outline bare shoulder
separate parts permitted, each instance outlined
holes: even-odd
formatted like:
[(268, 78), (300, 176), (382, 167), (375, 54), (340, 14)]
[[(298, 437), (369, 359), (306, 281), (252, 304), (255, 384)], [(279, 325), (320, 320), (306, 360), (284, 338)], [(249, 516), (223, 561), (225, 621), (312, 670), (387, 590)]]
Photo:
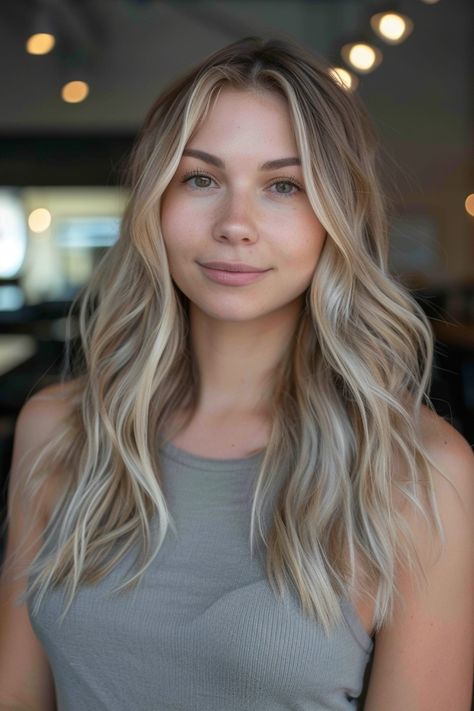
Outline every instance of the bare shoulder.
[[(472, 447), (462, 434), (444, 419), (423, 405), (421, 413), (421, 432), (422, 440), (428, 454), (432, 460), (434, 467), (442, 473), (456, 489), (461, 498), (464, 505), (471, 508), (470, 513), (474, 516), (474, 453)], [(440, 495), (449, 485), (443, 477), (435, 476), (434, 485)]]
[(41, 441), (50, 434), (53, 429), (70, 413), (79, 392), (79, 380), (56, 383), (42, 388), (25, 401), (18, 415), (16, 431), (27, 430), (33, 437), (34, 442)]
[(50, 442), (54, 448), (77, 392), (77, 383), (72, 381), (42, 388), (25, 402), (16, 420), (11, 464), (8, 482), (7, 515), (3, 524), (6, 545), (1, 567), (0, 588), (0, 708), (17, 708), (56, 709), (54, 679), (45, 653), (32, 628), (26, 602), (18, 603), (19, 596), (26, 590), (28, 579), (28, 568), (44, 541), (44, 531), (60, 488), (67, 478), (67, 472), (35, 465)]
[(411, 709), (429, 709), (433, 711), (470, 711), (472, 691), (472, 670), (474, 662), (474, 455), (470, 444), (456, 429), (442, 418), (424, 407), (421, 414), (420, 431), (422, 442), (431, 462), (430, 468), (434, 494), (444, 535), (441, 547), (437, 546), (434, 556), (430, 529), (421, 516), (412, 513), (407, 517), (411, 536), (424, 571), (424, 580), (421, 586), (416, 585), (411, 571), (400, 567), (397, 573), (397, 583), (402, 599), (396, 603), (392, 620), (383, 625), (376, 635), (374, 658), (364, 711)]
[(51, 384), (42, 388), (36, 392), (27, 400), (25, 404), (34, 403), (35, 405), (40, 402), (49, 403), (63, 407), (74, 400), (77, 396), (82, 384), (80, 378), (67, 381)]
[[(439, 558), (447, 563), (456, 560), (457, 555), (464, 555), (466, 559), (474, 555), (474, 453), (470, 444), (460, 432), (442, 417), (423, 406), (420, 423), (422, 441), (431, 463), (430, 468), (434, 496), (445, 536), (443, 552)], [(429, 528), (418, 513), (412, 512), (409, 518), (414, 540), (423, 562), (429, 567), (434, 563), (428, 552), (433, 550), (433, 537)]]
[[(38, 458), (54, 437), (60, 436), (67, 424), (68, 419), (79, 391), (79, 384), (76, 380), (67, 382), (50, 385), (39, 390), (24, 403), (18, 415), (15, 426), (14, 443), (10, 475), (10, 489), (21, 491), (25, 485), (29, 474)], [(60, 488), (64, 483), (64, 472), (51, 472), (42, 487), (41, 503), (42, 515), (47, 519)]]

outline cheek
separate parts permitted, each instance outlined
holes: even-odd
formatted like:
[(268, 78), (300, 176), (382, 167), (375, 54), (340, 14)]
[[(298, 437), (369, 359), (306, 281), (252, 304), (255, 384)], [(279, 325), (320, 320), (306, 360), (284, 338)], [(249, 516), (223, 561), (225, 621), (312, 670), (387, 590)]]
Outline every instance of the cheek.
[(317, 233), (317, 237), (314, 244), (312, 246), (313, 251), (315, 255), (315, 259), (318, 261), (325, 244), (327, 237), (327, 233), (325, 229), (320, 226)]
[(193, 222), (186, 213), (171, 197), (163, 201), (160, 216), (161, 229), (166, 247), (171, 251), (178, 249), (182, 249), (192, 238), (192, 234)]
[(282, 246), (281, 264), (286, 264), (294, 277), (294, 284), (298, 284), (298, 289), (306, 289), (310, 284), (319, 261), (323, 247), (327, 238), (325, 230), (318, 221), (315, 225), (314, 216), (312, 218), (301, 222), (294, 226), (292, 233), (293, 238), (286, 241)]
[(313, 213), (309, 215), (301, 215), (299, 219), (290, 220), (276, 228), (281, 237), (280, 246), (283, 258), (285, 258), (296, 266), (300, 266), (303, 271), (307, 271), (310, 266), (314, 268), (315, 264), (318, 260), (326, 239), (326, 231), (315, 217)]
[(306, 242), (306, 248), (308, 259), (317, 262), (326, 240), (327, 235), (326, 231), (312, 212), (306, 221), (306, 228), (303, 232), (307, 235)]

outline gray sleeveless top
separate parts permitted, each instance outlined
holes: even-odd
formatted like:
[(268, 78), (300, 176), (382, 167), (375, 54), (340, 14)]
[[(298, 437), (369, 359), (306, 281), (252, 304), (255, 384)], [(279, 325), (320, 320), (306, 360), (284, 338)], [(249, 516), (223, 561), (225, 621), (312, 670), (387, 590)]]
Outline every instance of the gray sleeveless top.
[(293, 592), (279, 601), (267, 581), (262, 557), (250, 554), (249, 533), (252, 487), (263, 452), (247, 458), (219, 460), (195, 456), (167, 442), (160, 449), (164, 492), (178, 531), (178, 537), (169, 531), (162, 547), (136, 590), (112, 595), (111, 591), (132, 574), (137, 549), (130, 551), (109, 575), (94, 586), (81, 586), (61, 625), (58, 621), (66, 598), (62, 588), (47, 593), (37, 615), (33, 615), (32, 600), (27, 603), (31, 624), (48, 657), (56, 687), (57, 711), (246, 711), (354, 711), (373, 644), (350, 601), (341, 599), (344, 621), (327, 639), (321, 626), (305, 617)]

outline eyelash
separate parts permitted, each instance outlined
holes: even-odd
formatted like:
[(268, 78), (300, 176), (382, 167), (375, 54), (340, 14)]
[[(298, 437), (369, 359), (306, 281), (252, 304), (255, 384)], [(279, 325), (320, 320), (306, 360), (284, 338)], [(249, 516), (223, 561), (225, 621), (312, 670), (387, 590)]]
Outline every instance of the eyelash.
[[(198, 176), (202, 176), (207, 178), (210, 180), (214, 180), (212, 177), (203, 171), (199, 170), (194, 170), (187, 173), (183, 176), (181, 183), (185, 183), (189, 182), (191, 178)], [(274, 181), (271, 185), (282, 183), (288, 183), (295, 187), (299, 193), (303, 190), (293, 177), (282, 177)], [(290, 193), (275, 193), (284, 197), (291, 197), (296, 194), (292, 192)], [(209, 186), (205, 187), (194, 187), (193, 189), (201, 190), (205, 190), (209, 188)]]

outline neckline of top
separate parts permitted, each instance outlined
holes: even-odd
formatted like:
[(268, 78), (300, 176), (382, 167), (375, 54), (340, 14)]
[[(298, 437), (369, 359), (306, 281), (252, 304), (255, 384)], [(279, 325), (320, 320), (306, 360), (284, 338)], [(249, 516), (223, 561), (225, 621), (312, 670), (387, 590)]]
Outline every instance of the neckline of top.
[(209, 471), (242, 471), (242, 469), (254, 469), (262, 458), (265, 450), (261, 450), (255, 454), (248, 457), (238, 458), (215, 458), (205, 457), (193, 454), (176, 446), (172, 442), (168, 441), (161, 444), (160, 449), (161, 453), (166, 457), (190, 468)]

